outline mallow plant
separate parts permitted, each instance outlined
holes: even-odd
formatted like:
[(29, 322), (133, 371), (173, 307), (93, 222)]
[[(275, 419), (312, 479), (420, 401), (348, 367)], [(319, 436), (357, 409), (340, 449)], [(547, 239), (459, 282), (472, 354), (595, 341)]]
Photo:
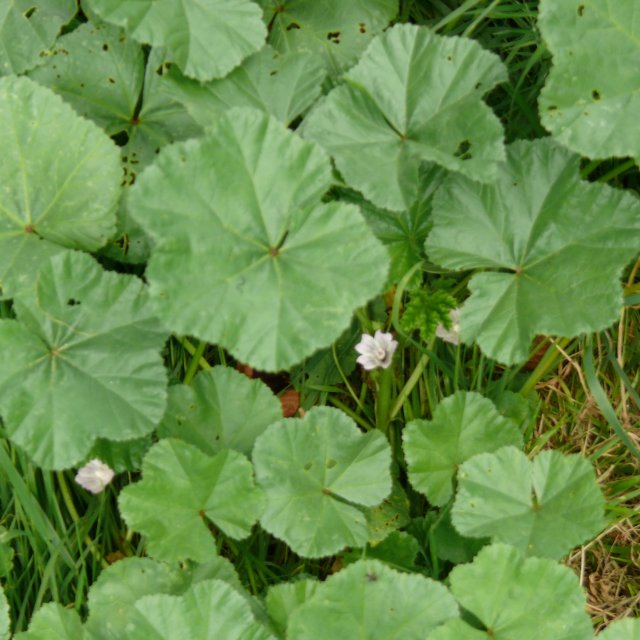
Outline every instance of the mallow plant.
[[(635, 122), (638, 81), (628, 70), (640, 59), (634, 0), (541, 0), (537, 27), (553, 57), (538, 106), (547, 135), (505, 143), (504, 124), (491, 107), (491, 91), (509, 79), (506, 63), (475, 40), (411, 23), (397, 0), (204, 0), (200, 2), (87, 0), (0, 1), (0, 418), (7, 445), (45, 473), (70, 471), (80, 490), (118, 513), (137, 548), (95, 575), (84, 606), (63, 601), (39, 602), (27, 628), (13, 629), (6, 595), (0, 595), (0, 638), (98, 640), (181, 638), (254, 639), (588, 640), (595, 637), (579, 579), (561, 560), (605, 527), (605, 499), (588, 458), (551, 449), (528, 455), (533, 396), (520, 394), (515, 375), (544, 337), (582, 338), (609, 328), (638, 291), (620, 280), (640, 245), (640, 202), (634, 192), (583, 179), (584, 160), (640, 157), (640, 139)], [(267, 587), (245, 579), (254, 548), (278, 548), (310, 569), (288, 576), (275, 570)], [(507, 374), (487, 392), (455, 383), (464, 348)], [(304, 394), (302, 407), (288, 418), (266, 375), (250, 378), (237, 369), (279, 374)], [(613, 623), (597, 638), (613, 640), (640, 638), (640, 623), (631, 619)], [(425, 387), (422, 376), (429, 361), (454, 381), (441, 395)], [(176, 343), (189, 352), (184, 376), (169, 365)], [(593, 50), (612, 50), (631, 63), (613, 66), (594, 58)], [(3, 581), (9, 595), (11, 569)]]

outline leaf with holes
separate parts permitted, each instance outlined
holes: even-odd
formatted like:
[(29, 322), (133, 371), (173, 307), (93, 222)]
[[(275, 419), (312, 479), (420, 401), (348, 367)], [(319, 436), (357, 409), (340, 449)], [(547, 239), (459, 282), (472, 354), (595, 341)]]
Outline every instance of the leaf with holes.
[(138, 278), (103, 271), (89, 255), (67, 252), (54, 258), (40, 270), (34, 290), (25, 290), (15, 298), (15, 309), (18, 320), (0, 320), (0, 410), (8, 437), (27, 452), (39, 466), (51, 469), (66, 469), (83, 460), (97, 438), (128, 440), (148, 434), (161, 419), (166, 405), (166, 374), (160, 354), (167, 335), (151, 312), (146, 288)]
[(429, 640), (480, 640), (490, 637), (496, 640), (538, 640), (542, 638), (557, 640), (591, 640), (593, 631), (586, 609), (585, 597), (577, 577), (572, 570), (548, 559), (540, 558), (524, 558), (515, 548), (501, 544), (495, 544), (480, 551), (472, 563), (455, 567), (449, 575), (451, 591), (462, 608), (472, 614), (487, 631), (478, 631), (460, 620), (449, 621), (429, 636)]
[(62, 27), (71, 20), (76, 12), (76, 0), (0, 0), (0, 75), (20, 74), (36, 66), (54, 42)]
[(186, 75), (205, 81), (224, 76), (240, 63), (245, 57), (261, 48), (266, 36), (266, 30), (261, 18), (260, 7), (248, 0), (202, 0), (198, 2), (174, 2), (170, 0), (137, 0), (133, 3), (120, 0), (85, 0), (92, 10), (103, 20), (122, 27), (137, 41), (157, 47), (166, 47), (169, 60), (176, 62)]
[(301, 140), (272, 117), (252, 109), (230, 109), (203, 139), (177, 144), (162, 151), (156, 162), (142, 174), (130, 191), (129, 211), (156, 243), (146, 274), (161, 318), (174, 332), (193, 335), (226, 348), (239, 360), (262, 370), (275, 371), (290, 367), (319, 348), (331, 344), (350, 323), (353, 311), (382, 290), (388, 268), (388, 254), (369, 230), (356, 207), (339, 203), (321, 204), (321, 198), (331, 185), (330, 161), (317, 146)]
[(146, 595), (135, 602), (132, 614), (126, 627), (126, 637), (148, 640), (170, 640), (177, 638), (240, 640), (275, 640), (267, 628), (257, 621), (247, 601), (228, 584), (220, 580), (214, 579), (197, 583), (180, 596), (164, 594)]
[(366, 638), (370, 640), (380, 640), (401, 637), (405, 640), (424, 640), (439, 625), (447, 620), (458, 618), (458, 608), (454, 599), (445, 586), (421, 575), (401, 573), (376, 560), (362, 560), (337, 573), (318, 586), (314, 592), (305, 602), (291, 613), (286, 636), (298, 640), (325, 640), (329, 638)]
[(256, 438), (272, 423), (282, 418), (281, 404), (278, 399), (262, 381), (250, 379), (229, 367), (217, 366), (208, 371), (198, 374), (191, 385), (175, 385), (170, 387), (168, 407), (162, 422), (158, 428), (158, 436), (179, 438), (198, 447), (207, 454), (213, 454), (227, 448), (236, 450), (249, 456)]
[(346, 182), (379, 207), (401, 211), (411, 206), (419, 196), (421, 164), (431, 162), (485, 183), (494, 179), (504, 158), (503, 131), (499, 120), (482, 100), (483, 95), (506, 77), (506, 69), (495, 54), (486, 51), (475, 41), (464, 38), (439, 36), (428, 28), (411, 25), (396, 25), (373, 41), (356, 66), (347, 72), (344, 83), (333, 90), (308, 116), (303, 127), (304, 136), (321, 144), (333, 157)]
[(38, 268), (50, 257), (59, 253), (66, 247), (93, 251), (104, 245), (115, 230), (117, 201), (120, 195), (121, 170), (117, 149), (105, 134), (96, 125), (81, 118), (53, 92), (26, 78), (0, 77), (0, 146), (3, 155), (0, 170), (0, 295), (12, 295), (21, 288), (31, 286)]
[(120, 493), (119, 502), (120, 510), (129, 527), (147, 536), (149, 553), (154, 558), (169, 561), (180, 561), (188, 559), (204, 562), (216, 555), (215, 539), (209, 528), (211, 522), (231, 538), (241, 539), (247, 537), (262, 511), (262, 493), (254, 484), (252, 464), (240, 453), (229, 450), (222, 451), (212, 457), (205, 454), (197, 447), (175, 439), (164, 439), (152, 447), (143, 462), (143, 481), (128, 486)]
[(363, 434), (348, 416), (337, 410), (325, 407), (311, 409), (302, 419), (290, 418), (274, 423), (256, 440), (253, 455), (257, 481), (264, 491), (267, 503), (261, 521), (263, 528), (284, 541), (297, 553), (307, 558), (327, 556), (337, 552), (346, 546), (364, 546), (370, 536), (364, 512), (364, 507), (374, 507), (390, 494), (391, 488), (390, 464), (391, 458), (389, 445), (381, 432), (374, 431)]
[(29, 74), (31, 78), (51, 88), (73, 106), (78, 113), (96, 122), (107, 134), (116, 138), (123, 144), (122, 152), (126, 166), (131, 169), (137, 166), (139, 170), (152, 160), (159, 149), (167, 143), (197, 135), (202, 131), (189, 116), (180, 104), (168, 98), (163, 91), (162, 75), (165, 71), (161, 52), (154, 49), (146, 64), (142, 47), (130, 38), (120, 29), (104, 24), (85, 23), (59, 39), (44, 63)]
[(403, 432), (403, 445), (408, 465), (409, 480), (414, 488), (427, 496), (431, 504), (442, 506), (453, 496), (453, 482), (459, 465), (478, 453), (494, 451), (505, 445), (522, 446), (522, 436), (513, 422), (501, 416), (491, 401), (477, 393), (460, 391), (444, 399), (435, 409), (432, 420), (414, 420), (408, 423)]
[[(594, 158), (607, 158), (611, 156), (640, 156), (640, 134), (637, 127), (637, 115), (640, 110), (640, 77), (636, 71), (640, 66), (640, 23), (637, 18), (638, 6), (636, 0), (617, 0), (613, 2), (598, 0), (567, 0), (560, 2), (546, 0), (540, 3), (539, 28), (553, 56), (553, 65), (540, 95), (539, 105), (542, 123), (562, 144), (583, 155)], [(625, 64), (611, 64), (617, 60)]]
[(203, 127), (210, 126), (225, 111), (232, 107), (254, 107), (265, 111), (287, 125), (305, 112), (320, 95), (326, 72), (321, 60), (309, 52), (289, 53), (280, 54), (266, 45), (262, 50), (251, 56), (224, 78), (203, 83), (187, 78), (172, 68), (166, 78), (166, 92), (184, 105), (194, 119)]
[[(84, 23), (72, 32), (61, 37), (44, 63), (29, 74), (31, 78), (60, 94), (79, 113), (95, 122), (120, 145), (124, 174), (123, 184), (128, 185), (134, 182), (138, 173), (154, 159), (159, 149), (168, 143), (200, 135), (201, 129), (192, 119), (183, 106), (169, 97), (164, 91), (162, 51), (153, 49), (146, 62), (142, 47), (120, 29), (104, 24)], [(148, 242), (137, 225), (133, 224), (125, 206), (120, 206), (119, 237), (126, 233), (126, 249), (121, 249), (114, 243), (108, 245), (110, 254), (117, 259), (141, 262), (148, 258)]]
[(264, 10), (264, 20), (269, 26), (269, 42), (277, 49), (284, 52), (310, 52), (322, 61), (332, 75), (336, 75), (353, 64), (375, 35), (385, 29), (398, 13), (398, 0), (325, 0), (321, 2), (314, 0), (257, 0)]
[(434, 224), (425, 246), (429, 259), (449, 269), (482, 269), (470, 280), (471, 297), (465, 302), (460, 315), (461, 338), (465, 342), (476, 341), (487, 355), (507, 365), (526, 361), (531, 340), (538, 334), (574, 336), (604, 329), (618, 319), (623, 300), (620, 278), (623, 268), (637, 253), (640, 242), (640, 200), (633, 195), (602, 184), (592, 184), (579, 180), (579, 158), (548, 139), (515, 142), (508, 149), (508, 163), (493, 184), (481, 185), (463, 176), (451, 175), (435, 195), (433, 216)]
[(511, 544), (524, 554), (560, 559), (573, 548), (597, 534), (604, 525), (604, 498), (598, 485), (592, 465), (586, 458), (578, 455), (565, 455), (553, 450), (544, 450), (531, 463), (523, 452), (510, 445), (492, 453), (479, 454), (462, 464), (458, 472), (458, 489), (452, 512), (452, 522), (462, 535), (473, 537), (490, 536), (493, 540)]

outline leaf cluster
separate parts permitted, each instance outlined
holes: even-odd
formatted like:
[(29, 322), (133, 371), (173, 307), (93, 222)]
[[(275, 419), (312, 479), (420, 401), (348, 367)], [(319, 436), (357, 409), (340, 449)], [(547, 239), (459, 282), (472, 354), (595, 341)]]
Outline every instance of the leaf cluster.
[[(109, 566), (87, 530), (73, 529), (105, 568), (89, 586), (86, 608), (48, 601), (16, 632), (15, 639), (296, 638), (356, 637), (455, 640), (488, 637), (588, 640), (594, 636), (579, 579), (559, 561), (605, 526), (605, 500), (589, 460), (551, 450), (528, 456), (523, 451), (529, 414), (516, 420), (524, 396), (494, 402), (457, 384), (461, 350), (452, 366), (432, 352), (434, 332), (461, 300), (461, 340), (516, 375), (537, 335), (575, 338), (608, 328), (626, 303), (620, 277), (640, 245), (640, 201), (631, 191), (582, 179), (583, 160), (640, 155), (632, 124), (637, 81), (623, 65), (612, 72), (593, 56), (600, 38), (624, 60), (639, 57), (633, 0), (541, 1), (538, 25), (554, 59), (539, 102), (540, 122), (551, 135), (505, 144), (504, 116), (494, 111), (495, 88), (509, 82), (508, 62), (454, 27), (463, 7), (431, 26), (409, 22), (411, 4), (392, 0), (204, 0), (200, 2), (89, 0), (34, 0), (29, 3), (0, 0), (0, 390), (2, 436), (0, 466), (18, 494), (31, 501), (13, 462), (24, 455), (45, 479), (54, 472), (76, 527), (81, 520), (62, 473), (97, 456), (122, 474), (117, 498), (90, 509), (114, 509), (127, 557)], [(401, 345), (390, 368), (356, 381), (353, 347), (358, 334), (395, 323)], [(250, 565), (255, 548), (300, 558), (303, 568), (328, 559), (320, 580), (310, 572), (259, 589)], [(279, 400), (265, 383), (233, 369), (278, 374), (311, 392), (296, 416), (283, 419)], [(441, 402), (426, 384), (408, 401), (430, 357), (455, 381)], [(0, 573), (10, 581), (16, 554), (0, 528)], [(636, 637), (638, 620), (613, 624), (601, 638)], [(0, 639), (11, 636), (6, 593), (0, 589)], [(173, 367), (176, 343), (187, 351), (184, 369)]]

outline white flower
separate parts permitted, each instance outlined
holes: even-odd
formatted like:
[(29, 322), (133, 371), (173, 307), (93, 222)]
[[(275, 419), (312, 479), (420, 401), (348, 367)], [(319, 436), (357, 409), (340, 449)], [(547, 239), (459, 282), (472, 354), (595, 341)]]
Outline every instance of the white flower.
[(383, 333), (378, 329), (373, 336), (363, 334), (361, 340), (355, 347), (356, 351), (361, 355), (357, 358), (357, 362), (363, 366), (365, 370), (371, 370), (379, 367), (384, 368), (389, 367), (394, 353), (399, 343), (394, 340), (391, 333)]
[(436, 329), (436, 336), (454, 345), (459, 345), (460, 341), (459, 328), (460, 330), (459, 321), (459, 309), (455, 309), (448, 312), (451, 320), (451, 329), (447, 330), (441, 323)]
[(93, 459), (80, 469), (75, 477), (75, 481), (86, 490), (94, 494), (102, 492), (106, 486), (110, 483), (116, 473), (107, 465), (98, 459)]

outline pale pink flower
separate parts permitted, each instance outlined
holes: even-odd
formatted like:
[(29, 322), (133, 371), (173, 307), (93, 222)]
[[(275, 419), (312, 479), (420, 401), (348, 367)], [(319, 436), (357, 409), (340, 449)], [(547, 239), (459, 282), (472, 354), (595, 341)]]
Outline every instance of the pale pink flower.
[(75, 481), (86, 490), (94, 494), (101, 493), (114, 477), (115, 473), (110, 467), (98, 459), (93, 459), (80, 469), (75, 477)]
[(447, 342), (458, 346), (460, 342), (460, 337), (459, 332), (460, 328), (459, 321), (459, 309), (455, 309), (448, 312), (451, 320), (451, 329), (447, 329), (440, 323), (436, 329), (436, 336)]
[(388, 368), (391, 362), (394, 353), (399, 343), (394, 340), (391, 333), (387, 333), (377, 330), (374, 336), (363, 334), (361, 340), (355, 347), (356, 351), (361, 355), (357, 358), (357, 362), (362, 365), (364, 369), (369, 370), (377, 368)]

